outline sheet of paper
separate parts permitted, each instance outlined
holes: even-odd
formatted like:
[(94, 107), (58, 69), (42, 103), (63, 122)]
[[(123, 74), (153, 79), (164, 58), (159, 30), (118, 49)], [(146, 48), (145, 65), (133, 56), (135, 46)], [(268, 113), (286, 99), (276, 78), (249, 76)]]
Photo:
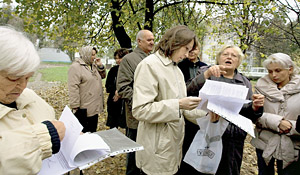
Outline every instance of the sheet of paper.
[[(97, 159), (102, 156), (106, 155), (110, 152), (110, 148), (109, 147), (98, 134), (88, 133), (79, 136), (75, 144), (74, 145), (72, 152), (70, 156), (76, 166), (81, 166), (91, 162)], [(94, 151), (94, 150), (98, 150), (99, 151)]]
[(145, 149), (143, 147), (143, 146), (137, 143), (130, 139), (117, 129), (115, 128), (113, 128), (113, 129), (101, 131), (96, 132), (95, 134), (98, 134), (105, 142), (110, 148), (111, 152), (109, 154), (102, 156), (98, 159), (83, 166), (80, 166), (79, 169), (84, 169), (89, 167), (100, 161), (101, 161), (107, 158), (107, 157), (114, 156), (119, 154), (133, 152)]
[(204, 85), (199, 92), (199, 96), (202, 98), (202, 102), (199, 104), (198, 108), (205, 110), (209, 110), (212, 111), (226, 119), (242, 129), (248, 133), (254, 138), (254, 130), (253, 126), (252, 121), (240, 115), (239, 114), (239, 110), (240, 111), (244, 103), (249, 103), (251, 100), (245, 100), (248, 93), (248, 89), (244, 86), (209, 80), (206, 80)]
[(242, 129), (253, 137), (255, 137), (254, 130), (254, 128), (251, 120), (237, 113), (233, 113), (232, 111), (228, 110), (228, 108), (223, 108), (219, 106), (221, 105), (216, 105), (216, 104), (212, 102), (212, 103), (209, 102), (207, 106), (208, 109), (217, 114), (221, 116), (237, 126)]
[(59, 174), (63, 174), (67, 172), (76, 168), (76, 167), (70, 157), (68, 156), (72, 150), (71, 148), (72, 148), (80, 134), (83, 128), (68, 106), (66, 106), (63, 111), (59, 120), (63, 122), (66, 128), (65, 136), (62, 142), (61, 143), (61, 147), (59, 152), (51, 157), (44, 160), (43, 161), (41, 170), (38, 175), (48, 175)]
[(72, 154), (71, 153), (72, 149), (69, 149), (73, 147), (83, 128), (83, 127), (78, 120), (74, 114), (73, 114), (68, 106), (66, 106), (63, 111), (61, 116), (59, 120), (63, 122), (66, 128), (65, 136), (62, 142), (61, 143), (61, 147), (60, 151), (62, 152), (69, 163), (70, 163), (69, 166), (73, 167), (75, 166), (73, 160), (68, 156)]

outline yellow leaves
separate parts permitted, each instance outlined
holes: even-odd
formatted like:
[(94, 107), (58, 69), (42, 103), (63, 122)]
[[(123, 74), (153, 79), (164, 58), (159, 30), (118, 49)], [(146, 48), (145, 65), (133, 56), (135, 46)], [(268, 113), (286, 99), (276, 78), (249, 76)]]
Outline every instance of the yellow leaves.
[(263, 58), (264, 58), (268, 57), (263, 53), (260, 52), (260, 56)]
[(271, 8), (272, 12), (276, 12), (275, 11), (277, 8), (278, 7), (274, 6)]

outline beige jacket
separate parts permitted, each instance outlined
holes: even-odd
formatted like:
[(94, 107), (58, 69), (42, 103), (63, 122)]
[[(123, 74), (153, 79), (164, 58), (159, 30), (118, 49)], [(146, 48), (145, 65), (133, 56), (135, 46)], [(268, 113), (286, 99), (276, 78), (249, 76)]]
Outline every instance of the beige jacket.
[[(256, 138), (251, 141), (252, 145), (259, 149), (263, 150), (263, 156), (267, 164), (273, 157), (279, 160), (283, 160), (283, 166), (285, 167), (294, 161), (298, 160), (298, 153), (300, 144), (299, 133), (295, 129), (296, 120), (298, 115), (300, 115), (299, 98), (300, 100), (300, 77), (297, 75), (292, 78), (289, 83), (285, 85), (282, 89), (278, 89), (276, 84), (267, 75), (259, 79), (255, 87), (256, 92), (265, 95), (264, 111), (263, 115), (257, 121), (255, 130), (256, 134)], [(292, 123), (292, 127), (291, 131), (287, 134), (279, 134), (279, 124), (282, 119), (288, 120)]]
[(81, 59), (76, 59), (72, 64), (68, 72), (68, 80), (69, 98), (70, 108), (76, 108), (87, 109), (87, 117), (92, 116), (98, 114), (103, 111), (104, 107), (104, 99), (102, 83), (102, 78), (105, 78), (106, 74), (105, 73), (105, 68), (101, 70), (97, 68), (93, 63), (92, 69)]
[(42, 164), (42, 160), (51, 156), (52, 154), (52, 145), (50, 136), (46, 125), (40, 122), (47, 120), (51, 121), (55, 119), (55, 114), (53, 108), (50, 106), (42, 99), (30, 89), (25, 89), (18, 99), (16, 101), (18, 110), (4, 106), (5, 105), (0, 104), (0, 175), (32, 175), (38, 173)]
[(134, 78), (133, 105), (133, 115), (139, 122), (137, 134), (137, 143), (138, 143), (144, 146), (144, 150), (136, 152), (136, 161), (137, 167), (143, 170), (146, 174), (167, 175), (175, 174), (178, 170), (182, 157), (182, 145), (184, 137), (184, 117), (195, 122), (196, 118), (204, 116), (206, 112), (199, 110), (187, 111), (179, 109), (179, 99), (186, 97), (186, 87), (183, 75), (180, 69), (169, 59), (160, 55), (157, 52), (145, 58), (137, 67)]

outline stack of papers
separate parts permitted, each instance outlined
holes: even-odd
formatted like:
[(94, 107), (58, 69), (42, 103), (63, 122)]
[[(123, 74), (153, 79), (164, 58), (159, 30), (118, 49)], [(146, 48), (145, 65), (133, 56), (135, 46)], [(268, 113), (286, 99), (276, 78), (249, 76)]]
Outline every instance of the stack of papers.
[(253, 137), (255, 138), (253, 125), (251, 120), (239, 114), (240, 111), (244, 103), (248, 103), (251, 101), (246, 99), (248, 92), (248, 88), (244, 86), (240, 85), (231, 84), (223, 82), (208, 80), (207, 79), (204, 85), (199, 92), (199, 96), (202, 100), (198, 107), (200, 109), (209, 110), (215, 113), (229, 121), (245, 131)]
[(134, 151), (143, 150), (143, 146), (142, 146), (131, 140), (118, 130), (119, 129), (114, 128), (109, 130), (101, 131), (93, 133), (89, 133), (81, 134), (83, 128), (77, 119), (73, 114), (70, 109), (66, 106), (59, 120), (65, 124), (66, 130), (65, 137), (61, 143), (61, 147), (59, 152), (51, 157), (43, 160), (42, 167), (38, 175), (44, 175), (63, 174), (76, 168), (83, 169), (87, 168), (96, 163), (110, 156), (113, 156), (122, 153), (132, 152)]

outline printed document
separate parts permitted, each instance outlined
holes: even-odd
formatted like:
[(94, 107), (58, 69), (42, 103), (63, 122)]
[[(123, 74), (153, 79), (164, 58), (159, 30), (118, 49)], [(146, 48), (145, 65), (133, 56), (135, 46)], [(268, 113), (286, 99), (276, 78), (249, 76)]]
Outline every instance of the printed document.
[(209, 110), (215, 113), (229, 121), (233, 123), (237, 126), (245, 131), (253, 137), (255, 138), (253, 125), (251, 120), (239, 114), (239, 110), (240, 111), (244, 103), (248, 103), (251, 101), (246, 99), (248, 92), (248, 88), (244, 86), (240, 85), (231, 84), (223, 82), (216, 81), (210, 80), (206, 80), (204, 85), (199, 92), (199, 96), (203, 99), (202, 100), (198, 107), (200, 109)]
[(61, 143), (61, 147), (59, 152), (51, 157), (43, 160), (42, 167), (38, 175), (50, 175), (57, 174), (55, 175), (63, 174), (76, 168), (84, 169), (89, 167), (94, 164), (110, 156), (116, 155), (122, 153), (131, 152), (140, 150), (144, 150), (142, 146), (131, 140), (118, 130), (119, 129), (114, 128), (109, 130), (92, 133), (88, 133), (80, 134), (83, 128), (77, 119), (68, 107), (66, 106), (61, 116), (60, 120), (65, 124), (66, 130), (65, 137)]

